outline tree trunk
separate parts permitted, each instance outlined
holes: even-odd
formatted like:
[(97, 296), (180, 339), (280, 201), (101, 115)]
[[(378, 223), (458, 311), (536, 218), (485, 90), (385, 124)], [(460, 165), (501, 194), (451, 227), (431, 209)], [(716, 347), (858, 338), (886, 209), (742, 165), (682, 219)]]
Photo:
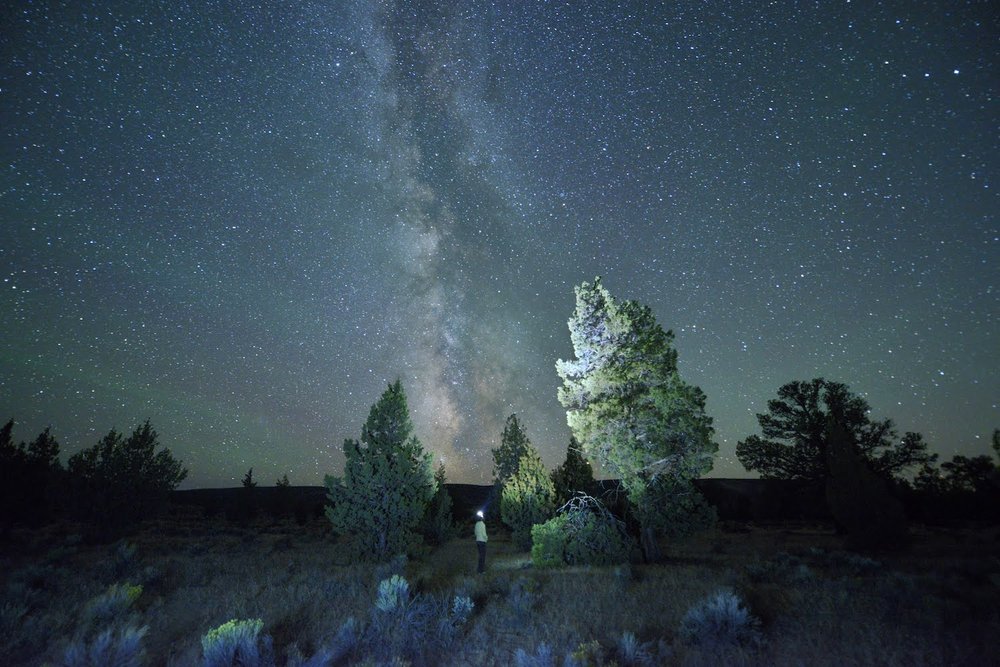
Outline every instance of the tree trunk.
[(650, 563), (656, 563), (660, 561), (662, 557), (659, 547), (656, 534), (653, 528), (649, 527), (642, 527), (640, 531), (641, 545), (645, 562)]

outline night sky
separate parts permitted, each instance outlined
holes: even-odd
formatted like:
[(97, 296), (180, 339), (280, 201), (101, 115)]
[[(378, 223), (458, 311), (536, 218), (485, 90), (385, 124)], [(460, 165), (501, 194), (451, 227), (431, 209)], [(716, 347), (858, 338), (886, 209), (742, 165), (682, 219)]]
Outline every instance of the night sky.
[(918, 430), (942, 456), (987, 453), (992, 428), (1000, 426), (998, 255), (997, 14), (990, 2), (582, 2), (262, 2), (14, 2), (0, 10), (0, 231), (0, 419), (16, 419), (15, 440), (27, 440), (50, 425), (66, 456), (92, 444), (113, 427), (127, 432), (147, 418), (191, 472), (183, 487), (236, 485), (249, 467), (265, 486), (286, 473), (293, 484), (319, 484), (325, 473), (341, 473), (343, 438), (354, 438), (388, 381), (403, 379), (418, 435), (455, 482), (487, 483), (505, 417), (515, 411), (550, 467), (562, 462), (569, 437), (553, 363), (572, 354), (566, 322), (574, 307), (573, 286), (600, 274), (614, 296), (646, 302), (676, 338), (682, 377), (705, 390), (721, 448), (712, 476), (746, 476), (734, 454), (736, 441), (759, 431), (755, 418), (784, 382), (822, 377), (846, 383), (903, 431)]

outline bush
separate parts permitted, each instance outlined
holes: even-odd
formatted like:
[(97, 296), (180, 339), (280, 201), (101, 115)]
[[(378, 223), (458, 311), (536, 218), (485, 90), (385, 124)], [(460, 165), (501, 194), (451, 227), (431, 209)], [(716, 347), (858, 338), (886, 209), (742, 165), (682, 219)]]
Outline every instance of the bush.
[(649, 644), (640, 642), (632, 632), (625, 632), (619, 639), (617, 643), (617, 654), (621, 662), (624, 667), (642, 667), (654, 665), (653, 655)]
[(366, 629), (359, 643), (359, 657), (373, 658), (378, 664), (401, 660), (415, 665), (438, 664), (438, 657), (450, 647), (458, 635), (460, 629), (470, 619), (474, 606), (472, 600), (464, 596), (456, 596), (449, 605), (447, 599), (424, 594), (412, 595), (407, 581), (398, 574), (380, 582), (370, 623)]
[(106, 592), (90, 600), (84, 608), (83, 617), (85, 627), (92, 628), (125, 623), (129, 618), (132, 606), (142, 593), (142, 586), (134, 586), (127, 583), (111, 585)]
[(205, 667), (271, 667), (275, 664), (273, 656), (272, 641), (269, 635), (259, 636), (264, 623), (261, 619), (239, 620), (233, 619), (210, 631), (202, 637), (203, 663)]
[(62, 663), (62, 667), (139, 667), (145, 663), (145, 653), (141, 642), (147, 632), (147, 627), (138, 628), (127, 626), (121, 629), (109, 629), (105, 630), (89, 641), (83, 638), (76, 639), (65, 649)]
[(537, 647), (535, 652), (531, 654), (527, 653), (524, 649), (517, 649), (515, 653), (515, 665), (518, 667), (556, 667), (557, 664), (556, 657), (552, 649), (548, 644), (542, 643)]
[(604, 566), (628, 562), (635, 544), (626, 531), (623, 523), (616, 518), (596, 499), (581, 494), (562, 507), (558, 516), (532, 528), (532, 560), (536, 567), (571, 565), (587, 565)]
[(731, 591), (723, 589), (704, 599), (689, 610), (685, 615), (680, 625), (679, 634), (686, 643), (712, 649), (757, 645), (763, 640), (760, 631), (760, 621), (747, 610), (738, 596)]

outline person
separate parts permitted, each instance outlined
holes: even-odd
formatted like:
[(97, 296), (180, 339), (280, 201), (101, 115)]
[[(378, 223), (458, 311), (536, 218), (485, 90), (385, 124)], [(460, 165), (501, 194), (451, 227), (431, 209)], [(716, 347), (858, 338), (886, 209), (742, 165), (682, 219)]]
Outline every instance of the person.
[(477, 573), (484, 574), (485, 570), (487, 534), (483, 511), (481, 510), (476, 513), (477, 520), (474, 529), (478, 555), (478, 562)]

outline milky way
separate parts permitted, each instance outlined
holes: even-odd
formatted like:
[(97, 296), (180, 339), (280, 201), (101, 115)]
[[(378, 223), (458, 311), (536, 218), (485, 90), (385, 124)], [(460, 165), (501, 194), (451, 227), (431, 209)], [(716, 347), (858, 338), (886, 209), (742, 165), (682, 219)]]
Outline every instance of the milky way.
[(734, 454), (736, 441), (758, 431), (754, 417), (787, 381), (821, 377), (846, 383), (902, 431), (918, 430), (941, 455), (986, 453), (991, 429), (1000, 426), (997, 329), (996, 62), (998, 24), (987, 3), (681, 3), (490, 2), (182, 3), (14, 3), (4, 9), (0, 93), (3, 169), (0, 173), (0, 406), (22, 440), (50, 425), (66, 455), (93, 444), (112, 427), (126, 431), (147, 418), (191, 471), (185, 486), (234, 485), (251, 466), (263, 484), (287, 473), (294, 484), (314, 484), (342, 467), (342, 439), (355, 436), (386, 383), (402, 379), (420, 439), (446, 465), (450, 481), (487, 482), (504, 418), (516, 411), (550, 467), (562, 461), (570, 434), (556, 396), (555, 360), (572, 355), (566, 322), (573, 309), (573, 285), (600, 274), (614, 295), (650, 304), (663, 326), (675, 330), (681, 374), (706, 392), (721, 448), (713, 476), (745, 476)]

